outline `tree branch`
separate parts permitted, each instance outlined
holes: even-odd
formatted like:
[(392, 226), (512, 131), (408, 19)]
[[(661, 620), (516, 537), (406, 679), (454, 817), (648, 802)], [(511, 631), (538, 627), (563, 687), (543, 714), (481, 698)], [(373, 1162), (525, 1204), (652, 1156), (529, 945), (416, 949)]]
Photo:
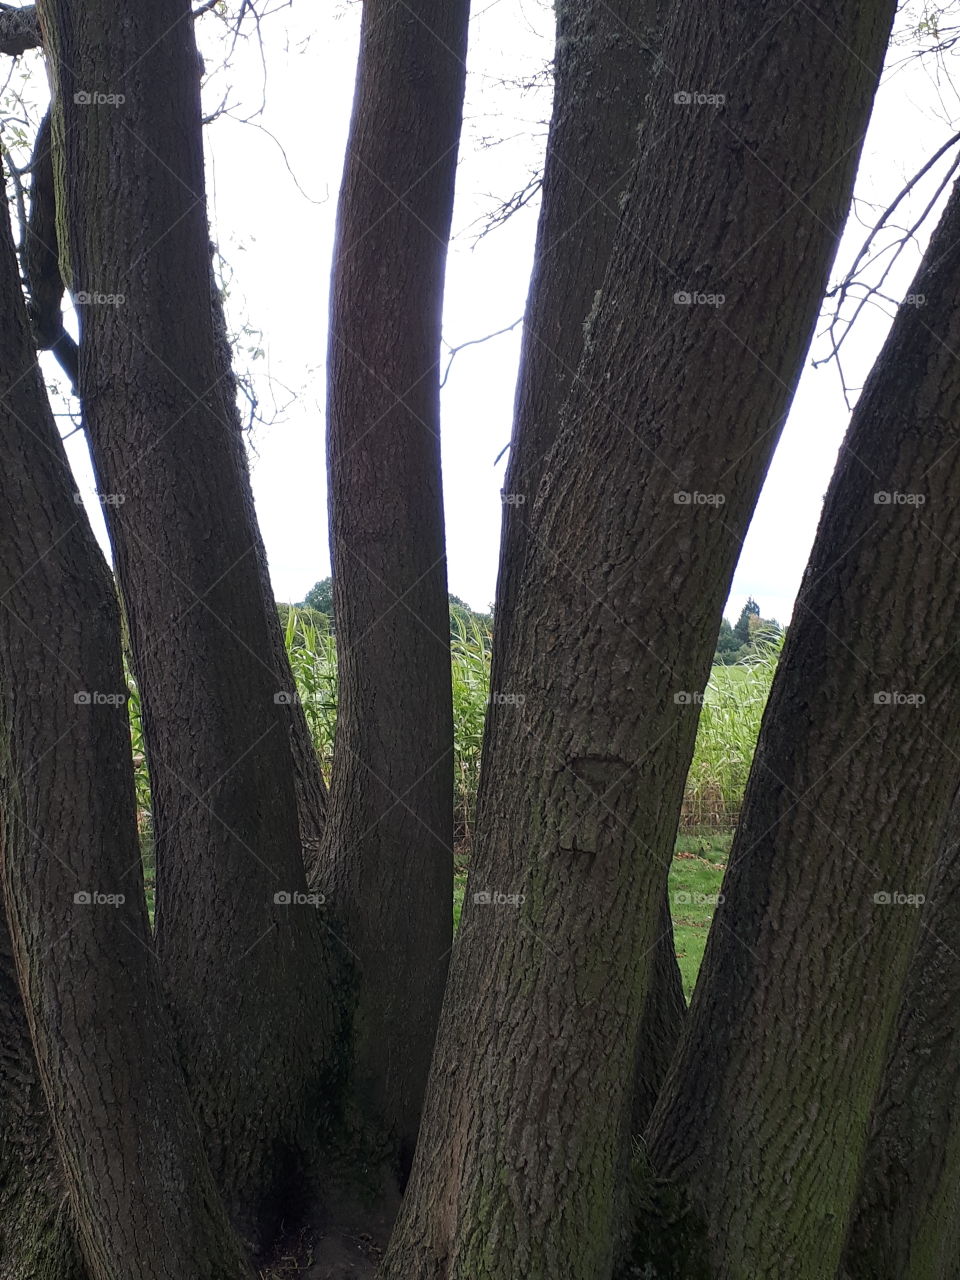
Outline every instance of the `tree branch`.
[(35, 6), (15, 7), (0, 3), (0, 54), (16, 57), (30, 49), (39, 47), (41, 43), (40, 29)]

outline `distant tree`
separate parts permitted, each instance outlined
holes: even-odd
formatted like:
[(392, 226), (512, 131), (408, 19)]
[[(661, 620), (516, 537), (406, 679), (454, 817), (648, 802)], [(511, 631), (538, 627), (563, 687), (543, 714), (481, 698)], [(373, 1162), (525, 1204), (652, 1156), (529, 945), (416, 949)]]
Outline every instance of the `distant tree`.
[(306, 607), (326, 615), (330, 619), (332, 628), (333, 614), (333, 586), (331, 577), (327, 577), (315, 584), (300, 603), (300, 607)]
[(729, 664), (732, 660), (733, 654), (741, 648), (741, 642), (729, 621), (724, 617), (721, 622), (715, 657), (715, 664)]
[(749, 597), (744, 606), (733, 630), (740, 644), (750, 644), (751, 630), (750, 625), (751, 617), (760, 618), (760, 608), (753, 598)]

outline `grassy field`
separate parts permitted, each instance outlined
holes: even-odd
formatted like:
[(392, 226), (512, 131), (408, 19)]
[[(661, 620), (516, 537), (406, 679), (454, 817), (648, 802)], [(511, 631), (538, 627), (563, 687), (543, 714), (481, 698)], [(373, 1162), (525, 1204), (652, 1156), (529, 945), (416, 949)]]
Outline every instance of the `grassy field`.
[(732, 837), (728, 833), (714, 833), (702, 835), (683, 834), (678, 838), (669, 878), (669, 890), (674, 929), (675, 948), (683, 982), (685, 995), (689, 1003), (702, 959), (709, 929), (718, 901)]

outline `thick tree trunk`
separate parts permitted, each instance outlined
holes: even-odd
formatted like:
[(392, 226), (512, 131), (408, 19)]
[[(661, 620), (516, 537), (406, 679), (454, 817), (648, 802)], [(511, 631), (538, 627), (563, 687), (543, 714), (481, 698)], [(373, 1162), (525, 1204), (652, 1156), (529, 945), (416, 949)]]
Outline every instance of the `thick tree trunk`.
[[(583, 354), (588, 319), (604, 279), (622, 214), (622, 204), (637, 157), (637, 135), (649, 109), (647, 100), (662, 36), (664, 3), (650, 0), (638, 9), (635, 0), (562, 1), (556, 5), (556, 44), (553, 112), (547, 146), (542, 197), (532, 278), (524, 324), (510, 460), (503, 489), (503, 520), (491, 681), (494, 690), (505, 686), (500, 674), (508, 660), (516, 591), (531, 534), (528, 506), (532, 507), (547, 457), (558, 432), (561, 413)], [(665, 885), (654, 963), (640, 1038), (635, 1122), (639, 1129), (645, 1126), (680, 1033), (685, 1006)]]
[(384, 1273), (393, 1280), (502, 1280), (516, 1275), (604, 1280), (614, 1265), (618, 1196), (628, 1155), (637, 1041), (669, 859), (697, 722), (691, 697), (706, 681), (733, 566), (806, 350), (849, 199), (857, 156), (893, 15), (893, 5), (831, 0), (817, 8), (713, 0), (672, 10), (643, 150), (578, 376), (529, 521), (536, 540), (523, 565), (510, 643), (492, 715), (467, 902), (451, 971), (417, 1158)]
[[(902, 307), (858, 403), (830, 490), (768, 706), (718, 911), (680, 1052), (650, 1125), (649, 1146), (653, 1170), (690, 1199), (690, 1227), (706, 1230), (710, 1274), (728, 1280), (834, 1277), (852, 1209), (874, 1103), (920, 918), (915, 897), (923, 895), (956, 785), (956, 771), (943, 763), (960, 757), (960, 672), (954, 640), (960, 620), (960, 511), (955, 500), (960, 482), (960, 380), (955, 353), (960, 343), (960, 192), (956, 188), (911, 291), (927, 305)], [(651, 1262), (662, 1267), (655, 1226), (650, 1232)]]
[(954, 799), (940, 851), (919, 917), (920, 934), (904, 990), (892, 1047), (871, 1124), (856, 1207), (841, 1270), (843, 1280), (953, 1280), (960, 1272), (960, 1216), (956, 1211), (960, 1174), (960, 1127), (956, 1121), (960, 1095), (960, 1028), (957, 1017), (960, 963), (960, 795)]
[(452, 716), (449, 629), (440, 464), (438, 363), (443, 286), (464, 92), (468, 0), (365, 0), (356, 96), (340, 202), (332, 288), (328, 386), (328, 436), (333, 572), (339, 671), (339, 707), (324, 861), (331, 894), (359, 964), (354, 1032), (357, 1094), (390, 1136), (403, 1178), (412, 1158), (452, 938)]
[[(0, 684), (3, 690), (0, 736), (0, 867), (13, 953), (39, 1073), (80, 1244), (91, 1280), (202, 1280), (251, 1276), (213, 1186), (166, 1015), (147, 917), (138, 844), (117, 603), (113, 583), (75, 496), (69, 467), (48, 406), (31, 339), (7, 220), (0, 220), (0, 331), (5, 341), (0, 370)], [(47, 1229), (35, 1248), (61, 1251), (62, 1264), (27, 1253), (13, 1273), (18, 1279), (75, 1280), (65, 1220), (45, 1200), (29, 1230)], [(22, 1030), (10, 1024), (11, 991), (4, 990), (4, 1031), (20, 1038)], [(52, 1154), (32, 1146), (25, 1151), (25, 1171)], [(22, 1106), (36, 1108), (35, 1092), (26, 1077)], [(5, 1038), (4, 1059), (15, 1044)]]
[(46, 0), (40, 7), (45, 45), (55, 72), (54, 133), (61, 223), (67, 225), (65, 272), (81, 313), (81, 397), (130, 629), (132, 651), (143, 700), (156, 829), (157, 946), (213, 1168), (237, 1224), (258, 1247), (267, 1247), (281, 1222), (295, 1223), (334, 1031), (334, 1006), (320, 914), (307, 899), (288, 734), (290, 689), (278, 688), (275, 612), (268, 606), (246, 466), (235, 428), (232, 382), (225, 375), (214, 318), (205, 205), (197, 56), (188, 0), (161, 0), (129, 11), (121, 24), (107, 0), (78, 8), (64, 0)]
[[(47, 1107), (41, 1088), (34, 1053), (16, 975), (5, 917), (0, 915), (0, 1280), (86, 1280), (66, 1199), (66, 1189), (56, 1150)], [(2, 351), (4, 366), (15, 368), (8, 351)], [(3, 334), (9, 342), (9, 330)]]

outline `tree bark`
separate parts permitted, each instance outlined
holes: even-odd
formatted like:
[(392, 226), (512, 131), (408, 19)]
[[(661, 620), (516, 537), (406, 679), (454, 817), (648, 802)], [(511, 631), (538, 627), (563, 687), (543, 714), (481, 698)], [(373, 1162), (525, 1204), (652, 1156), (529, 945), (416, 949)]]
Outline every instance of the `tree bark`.
[(261, 546), (214, 317), (205, 203), (197, 54), (187, 0), (162, 0), (129, 12), (121, 24), (107, 0), (78, 8), (61, 0), (46, 0), (40, 7), (44, 41), (56, 81), (53, 122), (64, 274), (81, 311), (81, 394), (94, 464), (105, 506), (142, 699), (154, 808), (157, 868), (157, 947), (215, 1175), (241, 1232), (261, 1251), (268, 1248), (281, 1224), (295, 1224), (332, 1065), (337, 1009), (320, 912), (307, 899), (288, 734), (290, 688), (278, 688), (276, 613), (269, 608), (262, 577)]
[(358, 963), (358, 993), (354, 1022), (356, 1087), (363, 1106), (379, 1120), (395, 1148), (401, 1180), (412, 1159), (452, 938), (452, 715), (448, 609), (440, 464), (438, 363), (444, 272), (451, 220), (465, 78), (468, 0), (365, 0), (355, 103), (339, 208), (332, 289), (328, 384), (328, 452), (331, 539), (339, 674), (339, 706), (324, 854), (328, 884)]
[[(534, 500), (583, 351), (588, 319), (603, 282), (622, 215), (622, 204), (637, 157), (637, 133), (646, 116), (650, 88), (663, 33), (664, 3), (650, 0), (639, 8), (633, 0), (592, 3), (562, 1), (556, 5), (556, 43), (553, 110), (548, 141), (532, 278), (524, 323), (511, 450), (503, 491), (503, 520), (491, 681), (492, 689), (506, 687), (500, 673), (508, 659), (516, 591), (531, 533), (526, 507)], [(638, 1133), (645, 1126), (680, 1034), (685, 1007), (666, 886), (639, 1046), (635, 1123)]]
[(40, 45), (40, 33), (36, 7), (32, 5), (0, 12), (0, 54), (17, 56)]
[(956, 188), (911, 290), (926, 306), (903, 305), (857, 405), (830, 489), (767, 709), (724, 888), (680, 1051), (652, 1120), (648, 1141), (653, 1170), (688, 1198), (690, 1229), (704, 1228), (711, 1277), (811, 1279), (836, 1275), (867, 1140), (871, 1110), (881, 1079), (919, 920), (915, 899), (924, 893), (957, 780), (943, 758), (960, 759), (960, 673), (954, 649), (960, 591), (957, 424), (960, 407), (956, 352), (960, 337), (960, 193)]
[(581, 367), (529, 519), (536, 538), (520, 577), (509, 659), (494, 695), (471, 874), (411, 1183), (384, 1269), (390, 1280), (486, 1280), (564, 1275), (603, 1280), (614, 1267), (621, 1184), (628, 1159), (637, 1040), (672, 843), (695, 736), (697, 693), (704, 688), (736, 557), (807, 347), (848, 204), (860, 145), (893, 15), (893, 5), (833, 0), (817, 9), (712, 1), (672, 11), (643, 147)]
[[(0, 1280), (87, 1280), (75, 1242), (72, 1219), (65, 1201), (66, 1190), (57, 1154), (16, 975), (5, 915), (0, 915)], [(9, 364), (8, 352), (3, 352), (5, 366)]]
[(842, 1280), (950, 1280), (960, 1272), (960, 1220), (956, 1212), (957, 1189), (960, 1184), (960, 1132), (956, 1119), (960, 1087), (960, 1032), (956, 1016), (960, 971), (960, 797), (955, 797), (938, 857), (919, 917), (920, 934), (904, 989), (891, 1050), (871, 1122), (857, 1202), (841, 1268)]
[[(0, 220), (0, 327), (5, 355), (0, 364), (0, 675), (0, 869), (13, 955), (57, 1154), (90, 1280), (157, 1280), (252, 1277), (212, 1183), (165, 1012), (146, 911), (138, 843), (117, 602), (112, 580), (73, 492), (74, 486), (36, 363), (7, 218)], [(71, 1251), (64, 1206), (53, 1209), (54, 1186), (48, 1186), (29, 1230), (38, 1238), (11, 1276), (74, 1280), (80, 1275)], [(3, 995), (5, 1063), (23, 1034), (7, 983)], [(35, 1116), (34, 1144), (25, 1151), (25, 1171), (44, 1162), (53, 1179), (52, 1152), (37, 1148), (41, 1120)], [(29, 1076), (23, 1078), (23, 1119), (39, 1105)]]

